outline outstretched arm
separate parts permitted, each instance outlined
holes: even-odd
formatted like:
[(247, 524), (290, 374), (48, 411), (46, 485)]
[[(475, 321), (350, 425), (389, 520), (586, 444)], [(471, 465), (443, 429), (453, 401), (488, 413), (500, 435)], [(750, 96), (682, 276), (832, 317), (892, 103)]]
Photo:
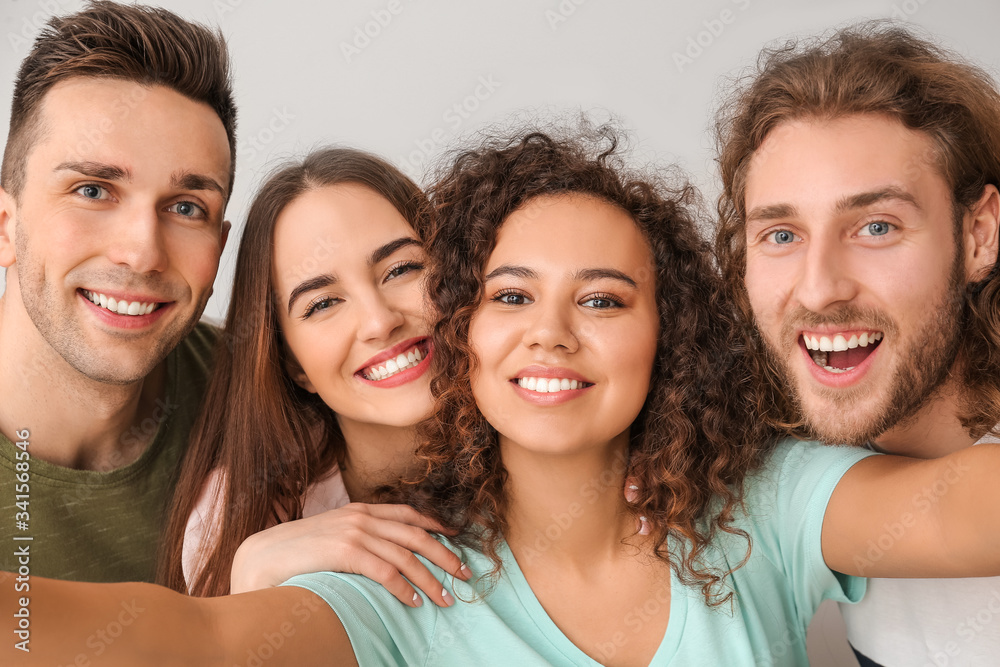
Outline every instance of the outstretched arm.
[(192, 598), (156, 585), (140, 583), (100, 584), (60, 581), (31, 577), (29, 592), (15, 592), (13, 576), (0, 572), (0, 610), (5, 628), (17, 629), (18, 620), (14, 615), (23, 597), (28, 598), (28, 641), (25, 652), (14, 644), (21, 640), (8, 629), (0, 651), (0, 664), (34, 666), (85, 664), (130, 667), (147, 664), (189, 666), (247, 664), (252, 656), (270, 667), (281, 665), (357, 665), (345, 628), (330, 607), (316, 595), (299, 587), (278, 587), (246, 594), (213, 598)]
[(938, 459), (922, 460), (893, 456), (873, 456), (857, 463), (846, 473), (834, 491), (826, 511), (822, 533), (823, 558), (831, 569), (847, 574), (872, 577), (964, 577), (1000, 575), (1000, 445), (983, 445), (967, 448)]

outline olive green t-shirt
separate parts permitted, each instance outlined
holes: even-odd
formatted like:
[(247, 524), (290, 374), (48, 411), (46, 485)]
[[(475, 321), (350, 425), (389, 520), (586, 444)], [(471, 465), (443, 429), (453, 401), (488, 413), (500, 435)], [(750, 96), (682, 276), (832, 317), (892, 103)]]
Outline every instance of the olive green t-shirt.
[(155, 574), (155, 559), (164, 522), (191, 427), (202, 406), (217, 329), (202, 322), (167, 356), (166, 395), (157, 401), (153, 414), (121, 436), (122, 442), (155, 432), (152, 441), (140, 457), (132, 463), (105, 472), (69, 469), (31, 457), (31, 424), (18, 425), (14, 443), (0, 433), (0, 570), (60, 579), (97, 582), (124, 581), (153, 581)]

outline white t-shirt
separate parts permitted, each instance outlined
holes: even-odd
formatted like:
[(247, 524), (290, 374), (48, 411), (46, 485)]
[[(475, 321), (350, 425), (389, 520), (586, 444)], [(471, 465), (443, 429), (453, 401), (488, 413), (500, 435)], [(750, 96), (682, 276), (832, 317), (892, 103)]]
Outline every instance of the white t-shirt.
[[(857, 651), (884, 667), (995, 667), (1000, 664), (1000, 577), (983, 578), (931, 579), (868, 579), (868, 592), (859, 604), (840, 605), (850, 642)], [(915, 513), (929, 510), (935, 497), (947, 492), (946, 482), (914, 498)], [(976, 444), (1000, 441), (987, 435)], [(876, 557), (880, 546), (876, 544), (870, 557)]]
[[(225, 479), (221, 471), (216, 469), (208, 476), (187, 523), (182, 550), (182, 568), (185, 581), (189, 586), (203, 566), (202, 560), (216, 543), (221, 522), (225, 509), (222, 505), (224, 494)], [(339, 468), (335, 463), (333, 469), (322, 479), (308, 488), (303, 503), (303, 519), (331, 509), (342, 507), (350, 502)]]

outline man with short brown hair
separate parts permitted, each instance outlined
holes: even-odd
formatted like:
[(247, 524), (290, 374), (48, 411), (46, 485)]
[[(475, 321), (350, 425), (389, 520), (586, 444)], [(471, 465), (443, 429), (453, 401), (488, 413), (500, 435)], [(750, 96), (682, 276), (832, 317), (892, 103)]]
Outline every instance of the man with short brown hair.
[[(725, 108), (720, 121), (720, 162), (724, 184), (717, 247), (730, 290), (745, 316), (748, 342), (758, 353), (764, 419), (802, 435), (922, 458), (937, 458), (992, 436), (1000, 419), (1000, 277), (997, 261), (1000, 206), (1000, 92), (985, 72), (902, 28), (875, 23), (840, 31), (828, 40), (790, 45), (765, 53), (756, 72)], [(1000, 579), (906, 580), (871, 579), (863, 602), (842, 607), (851, 641), (862, 665), (994, 665), (1000, 653), (1000, 625), (976, 621), (980, 609), (1000, 609)], [(860, 570), (881, 558), (901, 535), (963, 478), (957, 470), (913, 500), (912, 510), (899, 517), (858, 564)]]
[(7, 269), (7, 285), (0, 304), (0, 540), (8, 545), (0, 556), (0, 568), (20, 574), (93, 581), (152, 580), (160, 532), (186, 442), (204, 390), (215, 330), (198, 322), (209, 296), (229, 227), (223, 215), (234, 182), (235, 114), (225, 42), (218, 34), (161, 9), (95, 1), (77, 14), (53, 18), (19, 68), (0, 184), (0, 265)]

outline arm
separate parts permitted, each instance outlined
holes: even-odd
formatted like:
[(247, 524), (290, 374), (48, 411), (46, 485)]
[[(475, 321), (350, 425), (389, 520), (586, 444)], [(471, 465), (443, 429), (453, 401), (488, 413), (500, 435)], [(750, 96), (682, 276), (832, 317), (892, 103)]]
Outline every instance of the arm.
[[(0, 608), (7, 637), (0, 648), (0, 663), (21, 665), (92, 664), (129, 667), (144, 664), (197, 666), (244, 664), (252, 654), (270, 667), (282, 665), (357, 665), (352, 646), (338, 617), (322, 599), (303, 588), (283, 587), (241, 595), (215, 598), (192, 598), (155, 585), (138, 583), (104, 584), (69, 582), (31, 577), (29, 592), (14, 593), (13, 575), (2, 574), (0, 584)], [(30, 597), (30, 653), (15, 648), (14, 615), (22, 596)]]
[(1000, 445), (983, 445), (964, 449), (939, 459), (921, 460), (892, 456), (874, 456), (855, 464), (843, 477), (834, 491), (826, 510), (822, 532), (822, 548), (825, 561), (831, 569), (847, 574), (872, 577), (971, 577), (1000, 575)]
[(414, 554), (418, 553), (444, 570), (465, 581), (471, 574), (455, 554), (431, 536), (427, 531), (444, 532), (443, 527), (405, 505), (372, 505), (353, 503), (314, 516), (277, 525), (247, 538), (236, 551), (231, 572), (231, 592), (238, 593), (275, 586), (297, 574), (321, 571), (330, 571), (359, 574), (380, 583), (405, 605), (415, 606), (421, 603), (410, 581), (440, 606), (448, 606), (454, 601), (443, 597), (441, 583)]

